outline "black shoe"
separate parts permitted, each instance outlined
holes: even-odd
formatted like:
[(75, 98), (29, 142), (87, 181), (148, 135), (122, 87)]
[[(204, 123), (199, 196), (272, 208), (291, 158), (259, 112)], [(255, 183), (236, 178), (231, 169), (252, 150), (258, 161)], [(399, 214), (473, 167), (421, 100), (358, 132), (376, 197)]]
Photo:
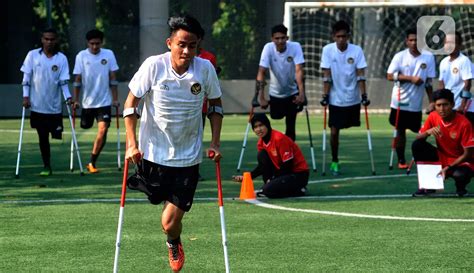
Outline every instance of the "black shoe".
[(412, 197), (422, 197), (429, 196), (431, 194), (436, 193), (436, 190), (428, 189), (421, 189), (417, 190), (414, 194), (413, 192)]
[(463, 197), (467, 194), (467, 190), (465, 189), (459, 189), (456, 191), (456, 195), (459, 197)]

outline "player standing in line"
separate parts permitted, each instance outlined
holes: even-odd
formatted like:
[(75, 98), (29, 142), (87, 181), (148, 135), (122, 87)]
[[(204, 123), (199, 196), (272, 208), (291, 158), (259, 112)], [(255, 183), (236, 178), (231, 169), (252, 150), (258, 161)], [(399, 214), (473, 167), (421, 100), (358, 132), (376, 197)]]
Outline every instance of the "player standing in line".
[(321, 68), (323, 71), (323, 96), (320, 104), (325, 107), (329, 105), (329, 118), (328, 125), (331, 129), (331, 142), (332, 162), (330, 166), (330, 170), (333, 175), (339, 175), (340, 171), (340, 167), (338, 155), (340, 130), (356, 126), (360, 126), (360, 103), (367, 107), (370, 103), (367, 97), (364, 72), (367, 66), (363, 51), (360, 46), (355, 45), (348, 42), (350, 35), (350, 28), (347, 22), (343, 21), (338, 21), (332, 27), (332, 35), (335, 42), (324, 46), (322, 51)]
[[(431, 80), (436, 76), (436, 66), (433, 54), (424, 51), (420, 52), (417, 47), (417, 36), (416, 29), (409, 29), (406, 33), (406, 37), (405, 41), (407, 48), (395, 54), (387, 70), (387, 79), (395, 83), (392, 91), (391, 102), (391, 110), (389, 120), (390, 124), (396, 127), (397, 131), (396, 148), (399, 169), (404, 169), (408, 168), (405, 157), (406, 133), (406, 129), (410, 129), (413, 133), (418, 133), (421, 127), (423, 94), (425, 90), (430, 103), (428, 109), (428, 113), (435, 109), (431, 98), (432, 90)], [(397, 111), (399, 111), (398, 124), (396, 124)]]
[[(126, 159), (138, 164), (138, 172), (128, 180), (130, 186), (136, 185), (135, 189), (143, 190), (152, 204), (164, 203), (161, 219), (162, 228), (166, 235), (171, 270), (177, 272), (184, 266), (184, 253), (180, 237), (182, 229), (182, 218), (191, 208), (198, 179), (199, 165), (202, 160), (202, 140), (203, 126), (200, 112), (206, 95), (209, 103), (208, 116), (210, 120), (212, 136), (210, 149), (215, 155), (213, 160), (218, 161), (221, 157), (219, 149), (223, 112), (221, 100), (221, 92), (216, 72), (211, 63), (200, 58), (195, 58), (200, 40), (204, 33), (200, 24), (194, 17), (187, 16), (171, 17), (168, 21), (170, 36), (166, 42), (171, 52), (147, 58), (132, 79), (129, 85), (130, 91), (124, 105), (124, 114), (127, 138)], [(137, 113), (136, 108), (141, 98), (145, 99), (140, 126), (139, 142), (136, 137)]]
[(53, 29), (47, 29), (42, 32), (41, 42), (43, 47), (29, 51), (20, 70), (23, 72), (23, 106), (26, 108), (31, 108), (30, 121), (31, 127), (36, 129), (39, 139), (39, 144), (44, 167), (40, 174), (42, 176), (48, 176), (52, 174), (50, 158), (51, 156), (49, 138), (50, 132), (53, 139), (62, 139), (63, 124), (62, 119), (62, 106), (63, 96), (67, 99), (67, 103), (71, 103), (71, 95), (68, 87), (69, 73), (68, 61), (65, 55), (59, 51), (58, 47), (57, 32)]
[[(305, 93), (303, 80), (304, 76), (303, 66), (304, 62), (303, 52), (300, 44), (297, 42), (288, 41), (287, 33), (288, 29), (283, 25), (276, 25), (271, 29), (272, 37), (272, 42), (267, 43), (264, 47), (261, 55), (256, 82), (256, 95), (260, 94), (260, 105), (262, 109), (266, 109), (270, 104), (270, 115), (272, 119), (281, 119), (285, 117), (286, 129), (285, 134), (294, 141), (296, 137), (295, 126), (297, 113), (303, 109), (303, 104), (305, 101)], [(265, 84), (265, 74), (268, 69), (270, 72), (270, 82), (269, 91), (270, 101), (266, 101), (264, 90)]]
[(116, 72), (119, 68), (116, 61), (114, 54), (111, 50), (102, 48), (104, 34), (98, 30), (94, 29), (87, 32), (86, 37), (88, 48), (81, 51), (77, 54), (73, 74), (75, 75), (74, 88), (74, 95), (75, 107), (79, 108), (79, 94), (82, 87), (84, 91), (82, 97), (81, 128), (88, 129), (92, 127), (95, 119), (97, 120), (98, 128), (98, 132), (96, 136), (91, 154), (90, 161), (86, 167), (90, 173), (97, 173), (96, 162), (106, 142), (108, 129), (111, 121), (111, 105), (119, 108)]

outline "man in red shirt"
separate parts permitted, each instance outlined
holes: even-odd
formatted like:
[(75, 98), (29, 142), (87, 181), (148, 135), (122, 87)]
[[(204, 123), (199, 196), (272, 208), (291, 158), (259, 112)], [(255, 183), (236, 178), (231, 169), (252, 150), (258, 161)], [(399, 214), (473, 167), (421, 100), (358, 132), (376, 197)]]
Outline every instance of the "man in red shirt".
[[(456, 190), (457, 195), (461, 197), (467, 194), (466, 186), (470, 181), (473, 174), (474, 166), (474, 137), (471, 124), (467, 118), (453, 110), (454, 104), (454, 97), (452, 91), (445, 89), (440, 89), (433, 93), (433, 100), (435, 104), (435, 111), (431, 112), (412, 146), (412, 151), (415, 161), (437, 162), (441, 162), (442, 168), (440, 173), (445, 179), (451, 177), (455, 180)], [(421, 189), (413, 194), (414, 197), (436, 192), (433, 190), (428, 190)], [(425, 140), (432, 135), (435, 137), (437, 148), (430, 144)]]

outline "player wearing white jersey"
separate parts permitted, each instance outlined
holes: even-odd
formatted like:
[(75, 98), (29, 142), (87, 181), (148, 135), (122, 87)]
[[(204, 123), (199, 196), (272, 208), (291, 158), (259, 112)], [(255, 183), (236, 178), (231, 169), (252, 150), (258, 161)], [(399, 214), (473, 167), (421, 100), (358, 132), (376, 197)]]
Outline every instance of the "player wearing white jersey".
[[(287, 33), (288, 29), (283, 25), (277, 25), (272, 28), (272, 42), (267, 43), (264, 47), (261, 55), (257, 77), (257, 91), (260, 95), (260, 106), (265, 110), (270, 103), (270, 114), (272, 119), (281, 119), (285, 117), (286, 129), (285, 134), (294, 140), (296, 136), (295, 129), (295, 125), (297, 113), (302, 110), (302, 106), (305, 101), (305, 93), (303, 81), (304, 75), (303, 67), (304, 61), (303, 53), (300, 43), (288, 41)], [(270, 101), (266, 100), (264, 92), (266, 70), (270, 70), (270, 82), (269, 91)]]
[(332, 162), (330, 166), (330, 170), (333, 175), (339, 175), (340, 169), (338, 154), (340, 129), (349, 128), (355, 126), (360, 126), (360, 104), (367, 106), (371, 103), (367, 97), (364, 72), (367, 66), (363, 51), (359, 46), (348, 43), (350, 32), (350, 26), (344, 21), (338, 21), (332, 27), (332, 34), (335, 42), (327, 45), (322, 49), (321, 68), (323, 71), (323, 98), (320, 103), (325, 107), (329, 105), (329, 120), (328, 124), (331, 129), (331, 140)]
[(440, 66), (439, 85), (439, 89), (447, 89), (453, 92), (455, 104), (453, 109), (462, 114), (466, 113), (467, 118), (473, 114), (467, 115), (467, 111), (469, 107), (468, 102), (470, 102), (471, 96), (470, 90), (471, 86), (471, 80), (473, 77), (472, 64), (469, 58), (460, 52), (462, 45), (462, 38), (460, 33), (456, 32), (455, 34), (448, 34), (445, 38), (445, 48), (453, 48), (453, 51), (441, 61)]
[(56, 30), (52, 29), (43, 30), (41, 39), (42, 47), (29, 51), (20, 69), (23, 73), (23, 106), (31, 109), (30, 121), (31, 127), (36, 129), (39, 139), (39, 144), (44, 167), (40, 174), (42, 176), (48, 176), (52, 174), (50, 158), (51, 156), (49, 138), (50, 132), (53, 139), (61, 139), (63, 130), (62, 115), (62, 107), (63, 95), (70, 104), (71, 98), (68, 86), (69, 74), (69, 69), (67, 59), (65, 55), (58, 51), (57, 36)]
[(423, 94), (425, 90), (430, 103), (427, 111), (430, 112), (435, 109), (431, 98), (432, 90), (431, 80), (436, 77), (436, 66), (433, 54), (426, 51), (420, 52), (417, 47), (417, 38), (416, 29), (409, 29), (406, 33), (406, 37), (405, 41), (407, 49), (395, 54), (387, 70), (387, 79), (395, 83), (392, 91), (391, 102), (391, 111), (389, 119), (390, 123), (397, 128), (397, 133), (396, 144), (395, 146), (398, 159), (398, 167), (405, 170), (408, 166), (405, 157), (406, 133), (407, 128), (417, 134), (421, 127)]
[(111, 104), (115, 107), (119, 107), (116, 74), (118, 67), (114, 54), (111, 50), (102, 48), (104, 34), (100, 31), (95, 29), (87, 32), (86, 37), (88, 48), (79, 52), (76, 57), (75, 66), (73, 72), (75, 76), (74, 87), (74, 95), (75, 107), (79, 108), (79, 94), (82, 87), (84, 91), (82, 97), (81, 128), (87, 129), (91, 128), (95, 119), (97, 120), (98, 128), (98, 132), (95, 139), (89, 162), (87, 168), (90, 173), (97, 173), (96, 162), (106, 142), (108, 129), (111, 121)]
[[(200, 40), (205, 33), (199, 22), (191, 16), (171, 17), (168, 21), (170, 36), (166, 41), (171, 52), (147, 58), (132, 79), (129, 85), (130, 90), (124, 106), (124, 114), (127, 138), (126, 159), (138, 164), (138, 172), (128, 179), (129, 187), (144, 191), (152, 204), (164, 203), (161, 221), (163, 230), (167, 235), (167, 242), (170, 266), (173, 271), (179, 271), (184, 263), (184, 254), (180, 238), (182, 227), (181, 221), (185, 213), (190, 210), (198, 180), (198, 170), (202, 157), (202, 136), (203, 130), (201, 112), (204, 97), (207, 96), (209, 104), (208, 116), (210, 120), (212, 136), (210, 150), (214, 152), (214, 161), (220, 160), (220, 134), (223, 114), (221, 99), (221, 92), (215, 69), (209, 61), (199, 58), (195, 58)], [(144, 103), (140, 125), (139, 142), (136, 137), (137, 114), (135, 109), (143, 97)]]

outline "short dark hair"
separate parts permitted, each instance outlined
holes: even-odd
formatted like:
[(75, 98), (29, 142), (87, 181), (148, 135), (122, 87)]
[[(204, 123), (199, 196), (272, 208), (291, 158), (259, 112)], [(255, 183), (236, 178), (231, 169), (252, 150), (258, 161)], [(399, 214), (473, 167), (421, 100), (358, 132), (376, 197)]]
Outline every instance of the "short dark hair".
[(86, 40), (88, 41), (92, 39), (97, 39), (97, 38), (103, 41), (104, 37), (104, 33), (101, 31), (96, 29), (92, 29), (86, 33)]
[(278, 24), (280, 25), (276, 25), (272, 27), (271, 31), (271, 35), (272, 35), (276, 33), (282, 33), (286, 35), (287, 35), (288, 29), (282, 24)]
[(406, 37), (407, 39), (409, 35), (417, 35), (417, 29), (415, 28), (411, 28), (407, 30), (406, 33)]
[(197, 39), (202, 39), (204, 36), (204, 31), (200, 24), (198, 20), (193, 17), (189, 15), (180, 15), (176, 16), (173, 16), (168, 19), (168, 24), (170, 32), (170, 36), (171, 36), (179, 30), (184, 30), (190, 32), (194, 34), (199, 38)]
[(434, 91), (432, 94), (433, 101), (435, 102), (440, 99), (445, 99), (449, 101), (450, 103), (454, 104), (454, 96), (452, 92), (450, 90), (446, 89), (441, 89)]
[(459, 31), (455, 31), (455, 40), (456, 44), (461, 45), (463, 41), (463, 39), (461, 33)]
[(339, 31), (344, 30), (349, 34), (350, 32), (350, 28), (349, 24), (345, 21), (343, 20), (339, 20), (339, 21), (332, 25), (332, 34), (334, 34)]
[(40, 33), (44, 34), (47, 33), (52, 33), (56, 35), (57, 35), (57, 30), (53, 28), (49, 27), (49, 28), (42, 29), (44, 30)]

